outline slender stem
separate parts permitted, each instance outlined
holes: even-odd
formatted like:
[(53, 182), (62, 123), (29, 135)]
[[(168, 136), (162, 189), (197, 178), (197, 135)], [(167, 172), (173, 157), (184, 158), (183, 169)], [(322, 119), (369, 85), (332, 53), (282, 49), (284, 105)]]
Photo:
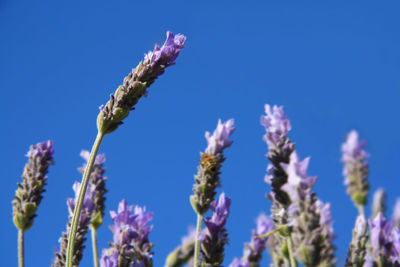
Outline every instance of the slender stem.
[(290, 236), (288, 236), (287, 239), (288, 248), (290, 263), (291, 267), (297, 267), (298, 265), (296, 259), (294, 257), (293, 252), (293, 248), (292, 241)]
[(199, 259), (200, 251), (200, 242), (199, 238), (198, 238), (202, 228), (202, 222), (203, 216), (199, 214), (197, 214), (197, 223), (195, 241), (194, 259), (194, 267), (199, 267), (200, 265)]
[(75, 241), (77, 228), (78, 223), (82, 207), (84, 198), (89, 180), (90, 175), (96, 156), (102, 140), (104, 136), (104, 133), (98, 132), (90, 154), (90, 156), (82, 178), (81, 187), (78, 197), (73, 216), (71, 227), (68, 238), (67, 252), (66, 259), (66, 267), (72, 267), (72, 257), (73, 259)]
[(97, 242), (97, 230), (93, 227), (91, 227), (91, 233), (92, 243), (93, 257), (94, 267), (99, 267), (98, 249)]
[(365, 219), (365, 213), (364, 206), (362, 205), (357, 205), (358, 210), (360, 215), (362, 215)]
[(24, 267), (24, 232), (23, 230), (19, 230), (18, 233), (18, 253), (19, 267)]

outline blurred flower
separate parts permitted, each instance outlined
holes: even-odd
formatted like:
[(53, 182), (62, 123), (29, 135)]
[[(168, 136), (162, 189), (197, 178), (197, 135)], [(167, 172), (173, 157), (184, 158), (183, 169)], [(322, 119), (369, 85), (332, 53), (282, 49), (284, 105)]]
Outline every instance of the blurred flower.
[[(353, 237), (349, 247), (348, 254), (346, 261), (346, 267), (361, 267), (366, 261), (366, 246), (368, 239), (367, 223), (363, 215), (359, 215), (356, 220), (355, 226), (353, 230)], [(368, 262), (365, 264), (369, 264)]]
[(354, 203), (358, 206), (365, 206), (367, 201), (367, 197), (369, 186), (367, 181), (368, 171), (368, 164), (365, 162), (369, 155), (364, 151), (365, 145), (365, 141), (361, 141), (360, 142), (358, 132), (354, 130), (349, 133), (345, 142), (342, 146), (342, 161), (345, 165), (344, 164), (343, 174), (345, 177), (344, 183), (347, 187), (347, 192), (351, 197)]

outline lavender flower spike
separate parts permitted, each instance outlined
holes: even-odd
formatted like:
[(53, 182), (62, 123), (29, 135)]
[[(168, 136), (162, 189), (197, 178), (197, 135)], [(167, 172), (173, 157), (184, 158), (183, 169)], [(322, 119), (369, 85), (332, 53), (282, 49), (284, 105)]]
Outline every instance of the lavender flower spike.
[(122, 267), (135, 266), (152, 267), (152, 257), (153, 253), (151, 251), (153, 244), (148, 241), (148, 236), (153, 226), (147, 224), (153, 219), (153, 214), (150, 212), (146, 212), (146, 209), (138, 206), (129, 206), (125, 200), (123, 200), (119, 203), (118, 212), (113, 211), (109, 212), (114, 223), (110, 228), (113, 233), (113, 242), (110, 243), (111, 248), (104, 250), (101, 259), (101, 266), (106, 267), (112, 267), (116, 258), (117, 262), (115, 266)]
[[(271, 186), (271, 192), (267, 194), (268, 198), (272, 201), (271, 210), (272, 218), (276, 228), (283, 227), (288, 224), (288, 208), (290, 204), (290, 199), (287, 193), (281, 188), (286, 183), (288, 177), (281, 164), (289, 164), (290, 156), (294, 150), (295, 144), (293, 144), (288, 136), (291, 129), (291, 125), (286, 115), (282, 106), (271, 106), (267, 104), (265, 106), (265, 115), (261, 116), (260, 121), (266, 132), (262, 139), (268, 144), (268, 152), (266, 156), (271, 163), (267, 165), (267, 173), (265, 176), (265, 182)], [(286, 259), (286, 256), (282, 254), (282, 249), (286, 247), (286, 242), (285, 238), (279, 238), (270, 239), (269, 243), (274, 243), (270, 250), (276, 266), (281, 266)]]
[(383, 213), (384, 215), (386, 208), (386, 194), (383, 188), (378, 188), (374, 193), (373, 197), (372, 208), (372, 218), (373, 218), (379, 213)]
[(368, 173), (368, 164), (365, 162), (369, 155), (364, 151), (365, 145), (365, 141), (360, 141), (357, 131), (353, 130), (348, 134), (346, 141), (342, 146), (342, 161), (345, 165), (344, 164), (343, 174), (345, 177), (344, 183), (347, 187), (347, 192), (351, 197), (353, 201), (357, 207), (361, 208), (366, 205), (367, 201), (367, 197), (369, 186), (367, 179)]
[(195, 183), (193, 187), (193, 195), (191, 195), (190, 200), (193, 208), (198, 215), (203, 215), (208, 211), (210, 204), (214, 199), (215, 195), (215, 190), (220, 184), (220, 169), (224, 160), (223, 152), (226, 148), (230, 147), (233, 142), (229, 139), (235, 129), (234, 124), (234, 120), (231, 119), (223, 123), (219, 119), (217, 127), (213, 133), (206, 132), (205, 136), (207, 140), (208, 145), (204, 153), (201, 154), (200, 165), (198, 168), (198, 173), (195, 177)]
[(174, 35), (173, 33), (168, 31), (167, 34), (167, 39), (162, 47), (156, 45), (153, 51), (146, 54), (143, 62), (140, 62), (138, 66), (132, 70), (132, 72), (124, 79), (123, 83), (110, 98), (110, 99), (106, 104), (101, 106), (97, 121), (97, 124), (99, 132), (106, 134), (116, 130), (121, 123), (122, 125), (122, 120), (128, 116), (130, 110), (133, 110), (139, 99), (147, 94), (146, 90), (164, 72), (167, 67), (174, 65), (179, 53), (185, 46), (186, 37), (181, 34)]
[(50, 165), (54, 164), (53, 153), (54, 155), (54, 148), (51, 140), (32, 145), (26, 156), (28, 157), (28, 162), (25, 166), (22, 176), (22, 183), (18, 183), (18, 188), (16, 191), (15, 196), (12, 202), (13, 208), (13, 221), (15, 225), (19, 230), (24, 231), (28, 230), (33, 224), (37, 209), (43, 197), (42, 195), (45, 191), (44, 187), (45, 187), (47, 180), (47, 173)]
[(267, 248), (267, 241), (272, 237), (257, 238), (260, 236), (266, 234), (270, 232), (274, 229), (274, 225), (272, 220), (264, 214), (260, 214), (256, 220), (257, 228), (252, 230), (252, 237), (250, 242), (245, 244), (244, 250), (243, 252), (243, 256), (240, 260), (236, 259), (231, 263), (230, 267), (238, 267), (242, 266), (255, 267), (259, 267), (262, 256), (262, 252)]
[(293, 152), (290, 157), (290, 164), (281, 164), (288, 176), (287, 183), (281, 188), (288, 193), (292, 202), (288, 210), (289, 223), (293, 226), (290, 236), (293, 241), (294, 255), (303, 265), (308, 267), (321, 266), (334, 266), (335, 261), (334, 254), (334, 248), (332, 241), (334, 237), (330, 212), (330, 205), (322, 203), (312, 191), (312, 189), (317, 177), (309, 177), (307, 171), (309, 160), (307, 159), (300, 161), (296, 152)]
[[(91, 215), (95, 209), (95, 205), (93, 202), (93, 197), (98, 193), (94, 190), (93, 185), (89, 184), (88, 189), (85, 194), (82, 211), (79, 219), (77, 228), (77, 232), (73, 254), (72, 262), (73, 266), (78, 266), (82, 258), (84, 247), (85, 249), (84, 243), (87, 239), (85, 237), (88, 231)], [(77, 199), (82, 185), (78, 182), (74, 182), (73, 189), (75, 194), (75, 198), (68, 198), (67, 203), (69, 214), (69, 221), (67, 224), (67, 229), (63, 232), (61, 237), (59, 240), (60, 248), (56, 251), (54, 260), (51, 266), (54, 267), (62, 267), (66, 266), (66, 256), (68, 240), (68, 236), (70, 231), (71, 222)]]
[(231, 202), (230, 198), (226, 197), (224, 193), (221, 193), (218, 200), (211, 203), (212, 216), (204, 219), (206, 230), (202, 232), (199, 238), (201, 241), (201, 251), (202, 253), (201, 266), (209, 267), (214, 266), (219, 266), (223, 263), (224, 257), (224, 248), (228, 241), (228, 235), (225, 227), (229, 214), (229, 210)]

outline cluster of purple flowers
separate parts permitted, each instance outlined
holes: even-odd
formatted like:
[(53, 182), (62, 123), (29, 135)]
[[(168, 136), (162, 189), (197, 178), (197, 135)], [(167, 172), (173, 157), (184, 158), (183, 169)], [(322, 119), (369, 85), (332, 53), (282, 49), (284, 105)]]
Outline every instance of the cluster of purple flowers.
[(119, 204), (117, 212), (113, 211), (109, 212), (114, 223), (110, 228), (113, 234), (113, 242), (110, 243), (111, 247), (108, 249), (104, 249), (100, 261), (100, 267), (129, 266), (140, 267), (138, 266), (148, 267), (152, 266), (152, 260), (153, 252), (151, 251), (153, 244), (149, 242), (148, 236), (153, 227), (154, 226), (148, 224), (153, 218), (153, 212), (146, 212), (146, 209), (139, 206), (129, 206), (125, 200), (122, 200)]

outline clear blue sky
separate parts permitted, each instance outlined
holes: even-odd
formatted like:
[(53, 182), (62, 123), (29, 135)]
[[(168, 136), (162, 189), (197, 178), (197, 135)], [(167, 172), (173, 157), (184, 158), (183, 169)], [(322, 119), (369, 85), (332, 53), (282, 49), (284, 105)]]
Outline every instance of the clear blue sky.
[[(367, 141), (371, 167), (370, 179), (373, 189), (383, 185), (389, 194), (389, 209), (400, 192), (399, 158), (400, 140), (399, 112), (400, 90), (400, 2), (395, 0), (381, 1), (316, 0), (236, 1), (82, 1), (22, 1), (0, 0), (0, 87), (2, 98), (0, 173), (2, 184), (0, 188), (0, 241), (1, 266), (16, 266), (16, 230), (11, 221), (11, 201), (26, 160), (24, 156), (30, 144), (49, 139), (54, 139), (56, 165), (50, 169), (47, 190), (34, 226), (26, 235), (26, 266), (49, 266), (67, 219), (66, 198), (74, 195), (71, 188), (74, 181), (82, 179), (76, 169), (81, 163), (79, 153), (82, 148), (90, 149), (96, 133), (95, 121), (99, 105), (104, 103), (126, 75), (156, 43), (163, 43), (166, 30), (187, 34), (187, 45), (176, 62), (150, 89), (149, 97), (143, 100), (118, 131), (106, 137), (100, 151), (107, 154), (108, 182), (107, 209), (115, 209), (122, 198), (133, 204), (145, 205), (155, 213), (154, 229), (150, 237), (155, 244), (155, 266), (162, 266), (166, 254), (178, 244), (188, 225), (195, 223), (195, 216), (188, 201), (200, 153), (205, 147), (204, 131), (214, 129), (218, 119), (236, 118), (237, 129), (233, 136), (235, 144), (227, 151), (222, 177), (223, 191), (232, 198), (231, 215), (229, 219), (230, 244), (226, 249), (226, 265), (242, 252), (243, 242), (248, 240), (258, 212), (269, 210), (269, 202), (264, 196), (268, 189), (263, 180), (267, 163), (264, 155), (267, 151), (262, 139), (265, 130), (258, 124), (265, 103), (283, 105), (294, 127), (291, 136), (301, 157), (311, 156), (310, 174), (319, 176), (315, 189), (322, 200), (332, 202), (339, 262), (344, 261), (356, 211), (345, 192), (340, 161), (340, 146), (347, 132), (355, 127)], [(100, 231), (99, 246), (104, 248), (112, 237), (108, 215)], [(91, 266), (91, 250), (89, 244), (82, 266)]]

